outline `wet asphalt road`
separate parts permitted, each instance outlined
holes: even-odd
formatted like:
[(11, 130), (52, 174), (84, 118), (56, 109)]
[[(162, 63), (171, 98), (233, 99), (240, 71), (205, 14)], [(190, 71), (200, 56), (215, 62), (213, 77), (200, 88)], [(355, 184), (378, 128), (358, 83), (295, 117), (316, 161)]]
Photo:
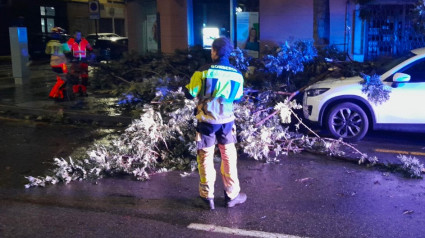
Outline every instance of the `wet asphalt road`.
[[(408, 156), (414, 157), (420, 160), (425, 165), (425, 133), (413, 133), (393, 131), (369, 131), (365, 137), (360, 142), (351, 143), (362, 152), (372, 156), (376, 156), (382, 163), (401, 164), (397, 157), (402, 154)], [(330, 133), (316, 126), (313, 127), (320, 136), (326, 137), (330, 137)]]
[[(193, 203), (197, 193), (198, 176), (196, 172), (184, 177), (178, 171), (153, 175), (151, 180), (145, 182), (135, 181), (128, 177), (111, 178), (100, 180), (96, 183), (89, 181), (76, 182), (66, 185), (61, 184), (42, 188), (23, 189), (26, 175), (43, 175), (43, 171), (51, 167), (50, 163), (54, 156), (67, 156), (78, 147), (88, 144), (100, 134), (95, 128), (82, 128), (70, 126), (51, 125), (29, 122), (0, 120), (0, 174), (0, 237), (234, 237), (234, 235), (220, 233), (222, 227), (306, 237), (425, 237), (423, 226), (425, 222), (425, 180), (403, 178), (401, 175), (362, 166), (356, 164), (309, 154), (302, 154), (284, 158), (278, 164), (266, 164), (250, 160), (239, 160), (239, 172), (242, 189), (249, 195), (246, 204), (230, 209), (224, 208), (221, 180), (218, 176), (216, 187), (216, 210), (211, 212), (196, 208)], [(397, 137), (390, 140), (387, 133), (369, 135), (363, 144), (371, 149), (373, 144), (395, 148), (396, 143), (401, 148), (421, 149), (422, 141), (403, 143), (406, 138), (415, 138), (411, 133), (397, 141)], [(192, 224), (212, 224), (218, 227), (201, 232), (187, 227)]]

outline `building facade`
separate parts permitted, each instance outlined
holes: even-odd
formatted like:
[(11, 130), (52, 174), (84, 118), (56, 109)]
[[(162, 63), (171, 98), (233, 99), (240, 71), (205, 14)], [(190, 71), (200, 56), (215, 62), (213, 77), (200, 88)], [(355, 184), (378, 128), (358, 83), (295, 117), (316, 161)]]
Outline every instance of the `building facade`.
[[(288, 40), (313, 40), (314, 8), (312, 0), (218, 0), (126, 0), (129, 37), (129, 45), (131, 50), (142, 53), (158, 50), (165, 53), (171, 53), (176, 49), (185, 49), (194, 45), (204, 45), (208, 38), (202, 30), (209, 29), (218, 29), (218, 34), (231, 38), (236, 45), (243, 48), (248, 35), (247, 29), (255, 28), (260, 45), (259, 52), (267, 45), (274, 45), (282, 43)], [(411, 49), (425, 46), (422, 34), (415, 32), (413, 28), (412, 11), (418, 0), (374, 0), (365, 5), (359, 5), (353, 0), (329, 0), (330, 32), (329, 44), (336, 46), (356, 60), (360, 61), (374, 59), (380, 56), (391, 56), (401, 54)], [(157, 31), (157, 44), (152, 44), (152, 31)], [(156, 29), (152, 30), (152, 24), (148, 21), (155, 22)]]
[[(277, 45), (289, 40), (313, 40), (314, 20), (314, 5), (312, 0), (173, 0), (99, 0), (99, 19), (90, 19), (89, 0), (0, 0), (0, 36), (8, 35), (8, 26), (24, 26), (28, 28), (29, 50), (32, 56), (43, 55), (44, 47), (47, 40), (47, 34), (53, 26), (62, 26), (70, 35), (78, 28), (84, 35), (97, 32), (112, 32), (128, 37), (129, 50), (142, 54), (153, 52), (171, 53), (178, 49), (186, 49), (192, 46), (200, 45), (207, 49), (215, 37), (222, 36), (228, 37), (240, 48), (250, 48), (249, 53), (258, 58), (266, 45)], [(423, 47), (425, 43), (423, 35), (414, 28), (415, 21), (413, 12), (418, 0), (374, 0), (365, 5), (358, 5), (355, 0), (329, 0), (330, 32), (329, 44), (336, 46), (356, 60), (368, 60), (383, 56), (389, 56), (401, 54), (413, 48)], [(10, 54), (8, 37), (0, 37), (0, 55)], [(250, 36), (255, 35), (254, 40), (247, 43)]]

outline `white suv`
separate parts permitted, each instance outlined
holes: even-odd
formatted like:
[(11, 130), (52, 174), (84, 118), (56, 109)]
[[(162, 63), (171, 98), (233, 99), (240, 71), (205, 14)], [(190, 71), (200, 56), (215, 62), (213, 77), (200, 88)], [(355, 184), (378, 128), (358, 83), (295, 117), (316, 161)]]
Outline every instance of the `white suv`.
[(391, 91), (389, 94), (389, 99), (381, 104), (376, 104), (368, 100), (367, 95), (362, 92), (362, 86), (360, 83), (364, 81), (360, 76), (342, 79), (328, 79), (315, 83), (306, 89), (303, 100), (303, 109), (304, 117), (312, 122), (316, 122), (321, 126), (325, 126), (334, 137), (338, 138), (342, 138), (347, 141), (357, 141), (362, 139), (366, 134), (369, 129), (380, 129), (406, 131), (425, 131), (425, 48), (419, 48), (411, 51), (409, 55), (396, 59), (380, 68), (377, 72), (384, 85), (391, 87)]

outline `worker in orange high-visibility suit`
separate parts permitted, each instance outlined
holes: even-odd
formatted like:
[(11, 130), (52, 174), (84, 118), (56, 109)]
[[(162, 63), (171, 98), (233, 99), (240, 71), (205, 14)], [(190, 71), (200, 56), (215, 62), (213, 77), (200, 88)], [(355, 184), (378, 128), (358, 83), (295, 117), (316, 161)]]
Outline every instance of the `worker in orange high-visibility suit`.
[(70, 98), (65, 96), (70, 92), (66, 92), (65, 86), (67, 82), (67, 76), (68, 70), (66, 65), (67, 61), (65, 55), (65, 53), (69, 52), (70, 50), (66, 41), (62, 41), (62, 36), (65, 32), (63, 28), (57, 27), (51, 28), (51, 35), (50, 35), (52, 39), (48, 42), (46, 46), (45, 53), (51, 55), (50, 64), (53, 70), (56, 74), (56, 83), (53, 87), (48, 96), (54, 99), (61, 100), (66, 98), (68, 99)]
[(215, 209), (214, 200), (214, 187), (216, 176), (216, 172), (213, 159), (214, 155), (215, 145), (217, 142), (221, 155), (221, 174), (224, 187), (224, 192), (225, 202), (227, 207), (233, 207), (246, 201), (247, 195), (241, 192), (238, 176), (237, 165), (237, 152), (235, 147), (236, 139), (236, 128), (234, 124), (235, 116), (233, 110), (233, 102), (241, 99), (243, 95), (243, 84), (244, 80), (242, 75), (237, 69), (230, 65), (228, 57), (232, 51), (232, 45), (227, 38), (218, 38), (213, 41), (211, 52), (211, 56), (213, 64), (202, 67), (194, 73), (188, 85), (186, 85), (187, 93), (186, 97), (193, 98), (198, 98), (198, 105), (196, 110), (197, 128), (196, 140), (197, 144), (197, 159), (200, 178), (199, 187), (199, 193), (200, 197), (196, 203), (202, 207), (211, 210)]
[(93, 50), (91, 46), (87, 40), (82, 37), (81, 31), (76, 30), (74, 34), (74, 38), (70, 38), (68, 41), (68, 45), (72, 52), (71, 76), (73, 84), (73, 92), (82, 96), (87, 96), (88, 74), (88, 62), (87, 51), (91, 52)]

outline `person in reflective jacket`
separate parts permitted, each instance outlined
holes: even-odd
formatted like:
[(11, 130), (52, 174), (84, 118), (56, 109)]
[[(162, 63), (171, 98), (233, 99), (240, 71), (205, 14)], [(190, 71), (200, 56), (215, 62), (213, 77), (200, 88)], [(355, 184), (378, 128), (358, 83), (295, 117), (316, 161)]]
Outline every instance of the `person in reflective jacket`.
[(230, 64), (228, 58), (233, 49), (232, 45), (227, 38), (222, 37), (214, 40), (211, 51), (212, 64), (204, 66), (194, 73), (188, 85), (186, 85), (188, 98), (196, 98), (199, 100), (195, 114), (198, 122), (196, 130), (197, 154), (198, 169), (200, 177), (199, 188), (200, 199), (198, 200), (198, 204), (207, 209), (215, 210), (214, 199), (214, 187), (216, 176), (213, 159), (214, 155), (215, 144), (217, 143), (221, 154), (221, 173), (225, 191), (224, 194), (227, 207), (232, 207), (245, 202), (247, 198), (246, 194), (241, 192), (238, 176), (237, 165), (237, 152), (235, 147), (236, 139), (236, 129), (234, 123), (233, 102), (241, 99), (243, 95), (243, 84), (244, 80), (242, 74)]
[(65, 97), (65, 95), (69, 95), (65, 88), (67, 81), (67, 75), (68, 71), (66, 63), (67, 63), (65, 53), (69, 52), (70, 50), (66, 41), (62, 41), (62, 36), (66, 30), (60, 27), (53, 27), (50, 34), (51, 40), (49, 40), (46, 46), (45, 53), (51, 55), (50, 60), (50, 64), (53, 70), (56, 74), (56, 82), (49, 94), (49, 97), (57, 100), (70, 99), (69, 97)]
[(73, 91), (76, 95), (78, 93), (82, 96), (87, 96), (88, 74), (88, 66), (87, 51), (92, 52), (92, 47), (86, 39), (82, 37), (81, 31), (76, 30), (74, 34), (74, 38), (70, 38), (68, 41), (68, 45), (72, 52), (72, 58), (71, 73), (73, 84)]

